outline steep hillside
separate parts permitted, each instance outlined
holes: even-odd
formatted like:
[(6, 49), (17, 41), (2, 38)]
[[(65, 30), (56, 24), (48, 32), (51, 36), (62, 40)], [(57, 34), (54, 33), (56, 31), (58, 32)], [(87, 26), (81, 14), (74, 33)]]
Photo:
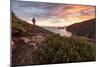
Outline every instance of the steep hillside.
[(32, 24), (27, 23), (27, 22), (20, 19), (16, 17), (14, 13), (12, 13), (12, 36), (29, 36), (33, 35), (33, 31), (34, 32), (37, 34), (45, 34), (43, 35), (47, 34), (45, 35), (53, 34), (53, 33), (38, 26), (34, 26), (33, 28)]
[(33, 54), (36, 50), (41, 44), (45, 39), (48, 35), (49, 36), (53, 35), (53, 33), (38, 26), (34, 26), (34, 27), (30, 24), (22, 20), (17, 18), (13, 12), (12, 14), (12, 20), (11, 18), (12, 24), (11, 28), (12, 30), (12, 37), (11, 41), (12, 55), (12, 65), (15, 65), (13, 66), (17, 65), (32, 64), (34, 63), (33, 58), (36, 58), (32, 56), (34, 55)]
[(96, 19), (92, 19), (90, 20), (84, 21), (80, 23), (76, 23), (71, 25), (66, 28), (66, 29), (76, 35), (80, 36), (84, 36), (90, 38), (95, 39), (96, 35), (95, 37), (96, 33), (96, 26), (95, 28), (96, 24)]

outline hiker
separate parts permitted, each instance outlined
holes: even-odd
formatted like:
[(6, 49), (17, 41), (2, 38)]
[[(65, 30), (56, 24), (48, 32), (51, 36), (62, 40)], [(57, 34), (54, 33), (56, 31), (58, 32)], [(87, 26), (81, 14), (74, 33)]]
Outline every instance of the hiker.
[(36, 21), (34, 17), (32, 19), (33, 25), (35, 25)]
[(36, 21), (34, 17), (32, 19), (33, 27), (32, 31), (34, 36), (36, 36), (36, 29), (35, 31), (36, 27), (35, 25)]

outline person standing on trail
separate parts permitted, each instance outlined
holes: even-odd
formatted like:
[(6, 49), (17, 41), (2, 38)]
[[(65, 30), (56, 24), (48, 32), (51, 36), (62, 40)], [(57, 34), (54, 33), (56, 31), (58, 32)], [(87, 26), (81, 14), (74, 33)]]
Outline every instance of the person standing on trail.
[(34, 17), (32, 19), (33, 26), (33, 30), (32, 31), (34, 35), (36, 35), (35, 32), (36, 34), (35, 25), (36, 21)]
[(33, 16), (32, 21), (33, 25), (35, 26), (36, 21), (34, 17)]
[(36, 30), (36, 26), (35, 25), (36, 21), (34, 17), (32, 18), (33, 28), (33, 32), (32, 30), (34, 38), (34, 40), (35, 38), (34, 43), (37, 44), (37, 39)]

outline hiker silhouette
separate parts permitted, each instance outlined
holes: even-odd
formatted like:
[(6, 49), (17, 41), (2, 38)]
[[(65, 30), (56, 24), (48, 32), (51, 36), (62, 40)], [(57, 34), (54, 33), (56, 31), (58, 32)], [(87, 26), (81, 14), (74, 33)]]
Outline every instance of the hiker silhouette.
[(33, 25), (35, 25), (36, 21), (34, 17), (33, 16), (32, 21)]
[(37, 32), (35, 24), (36, 22), (35, 18), (33, 17), (32, 19), (33, 27), (32, 31), (34, 36), (36, 36), (36, 30)]

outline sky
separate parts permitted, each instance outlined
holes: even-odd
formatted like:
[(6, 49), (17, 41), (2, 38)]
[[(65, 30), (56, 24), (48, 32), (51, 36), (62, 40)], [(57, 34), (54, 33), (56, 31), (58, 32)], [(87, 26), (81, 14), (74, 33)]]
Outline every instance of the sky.
[(11, 9), (15, 14), (17, 17), (28, 22), (28, 23), (32, 23), (31, 21), (33, 17), (36, 19), (36, 24), (40, 26), (66, 26), (76, 23), (91, 19), (95, 18), (95, 6), (83, 5), (68, 4), (64, 4), (50, 3), (37, 2), (29, 1), (12, 1), (11, 4)]

